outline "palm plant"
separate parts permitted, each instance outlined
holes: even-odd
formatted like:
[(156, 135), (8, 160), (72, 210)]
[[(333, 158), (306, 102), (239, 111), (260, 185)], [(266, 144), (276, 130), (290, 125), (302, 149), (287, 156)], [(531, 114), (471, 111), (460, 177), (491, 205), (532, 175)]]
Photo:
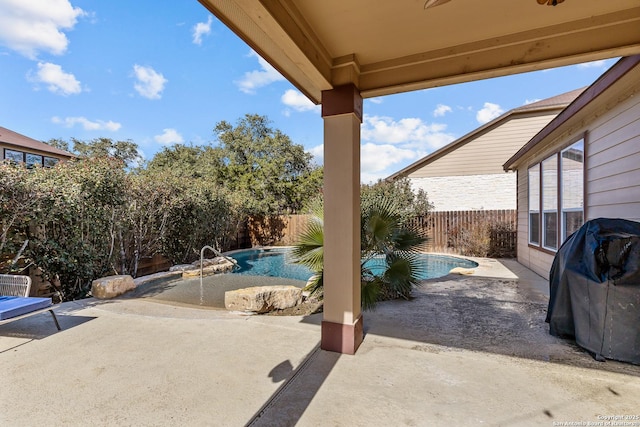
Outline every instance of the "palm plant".
[[(379, 196), (362, 203), (361, 214), (361, 303), (364, 310), (373, 309), (378, 301), (396, 298), (409, 298), (411, 290), (418, 285), (423, 268), (418, 256), (420, 248), (427, 240), (419, 230), (408, 225), (403, 219), (401, 207), (388, 196)], [(321, 209), (317, 208), (312, 211), (312, 219), (294, 247), (294, 255), (299, 263), (311, 269), (315, 273), (305, 289), (321, 297), (323, 288), (323, 222)]]

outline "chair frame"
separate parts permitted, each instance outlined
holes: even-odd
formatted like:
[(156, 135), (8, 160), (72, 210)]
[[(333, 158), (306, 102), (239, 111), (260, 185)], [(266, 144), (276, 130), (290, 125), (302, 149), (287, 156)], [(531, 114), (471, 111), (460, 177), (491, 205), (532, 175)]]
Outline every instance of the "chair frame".
[[(0, 296), (6, 296), (29, 297), (31, 286), (31, 279), (29, 276), (0, 274)], [(14, 321), (47, 311), (50, 313), (59, 332), (61, 329), (56, 316), (53, 310), (53, 306), (48, 307), (36, 310), (20, 315), (9, 318), (4, 320), (0, 320), (0, 325)]]

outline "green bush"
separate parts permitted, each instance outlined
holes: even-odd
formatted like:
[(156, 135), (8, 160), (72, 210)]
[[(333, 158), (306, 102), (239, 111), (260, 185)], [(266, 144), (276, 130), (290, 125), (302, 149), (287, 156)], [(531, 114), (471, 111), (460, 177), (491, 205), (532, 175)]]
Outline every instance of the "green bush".
[(175, 263), (191, 261), (197, 258), (201, 247), (207, 245), (224, 248), (234, 234), (240, 219), (240, 212), (225, 190), (203, 180), (183, 180), (160, 171), (152, 173), (136, 174), (125, 172), (123, 161), (102, 157), (63, 162), (51, 169), (37, 168), (30, 170), (21, 165), (1, 164), (0, 169), (0, 180), (3, 190), (0, 194), (0, 272), (28, 273), (31, 268), (43, 277), (64, 301), (87, 297), (93, 279), (110, 274), (130, 274), (135, 277), (141, 260), (161, 253)]

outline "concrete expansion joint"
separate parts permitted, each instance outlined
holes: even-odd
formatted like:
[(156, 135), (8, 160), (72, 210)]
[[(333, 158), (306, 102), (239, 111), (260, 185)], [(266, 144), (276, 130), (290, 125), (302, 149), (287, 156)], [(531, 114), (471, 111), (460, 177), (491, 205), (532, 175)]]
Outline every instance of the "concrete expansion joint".
[(246, 425), (246, 427), (250, 427), (255, 425), (259, 422), (261, 417), (270, 410), (273, 405), (279, 400), (280, 396), (284, 394), (294, 382), (298, 376), (304, 372), (320, 352), (320, 344), (317, 344), (306, 359), (302, 361), (302, 362), (294, 372), (289, 379), (287, 379)]

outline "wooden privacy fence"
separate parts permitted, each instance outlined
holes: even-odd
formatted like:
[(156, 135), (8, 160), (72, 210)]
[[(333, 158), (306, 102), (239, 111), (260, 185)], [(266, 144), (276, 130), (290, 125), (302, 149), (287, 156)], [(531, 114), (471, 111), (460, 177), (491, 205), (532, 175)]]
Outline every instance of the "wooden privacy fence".
[[(429, 239), (424, 249), (428, 251), (482, 256), (501, 257), (516, 257), (516, 210), (483, 210), (481, 211), (461, 211), (433, 212), (425, 216), (413, 219), (412, 224), (425, 232)], [(293, 245), (308, 223), (310, 215), (283, 215), (266, 218), (250, 218), (247, 226), (251, 240), (251, 246), (282, 245)]]
[(414, 219), (412, 224), (425, 231), (429, 239), (427, 246), (428, 251), (481, 256), (502, 257), (516, 257), (516, 226), (517, 210), (479, 210), (477, 211), (458, 211), (432, 212), (425, 216)]
[(268, 217), (250, 217), (247, 223), (248, 234), (250, 241), (252, 247), (258, 246), (279, 245), (289, 246), (295, 244), (299, 236), (304, 230), (312, 215), (279, 215)]

